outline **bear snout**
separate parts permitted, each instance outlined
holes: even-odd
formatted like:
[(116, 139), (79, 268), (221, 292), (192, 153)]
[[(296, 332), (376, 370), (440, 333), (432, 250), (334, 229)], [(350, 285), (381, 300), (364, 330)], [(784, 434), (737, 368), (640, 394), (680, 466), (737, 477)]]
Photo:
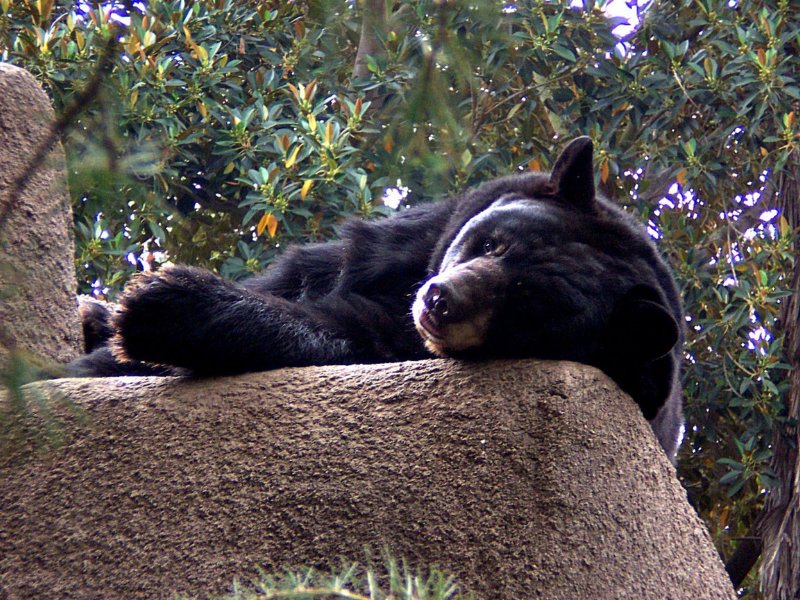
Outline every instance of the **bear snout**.
[(441, 356), (479, 346), (484, 343), (493, 311), (494, 300), (497, 296), (500, 280), (495, 269), (488, 273), (485, 265), (475, 260), (450, 268), (429, 280), (419, 290), (412, 308), (412, 313), (416, 327), (429, 351)]
[(427, 317), (438, 326), (470, 319), (473, 314), (480, 310), (482, 302), (480, 300), (478, 290), (472, 289), (468, 282), (450, 278), (445, 275), (439, 275), (427, 283), (420, 291), (418, 295)]
[(446, 319), (449, 314), (449, 302), (448, 298), (449, 294), (448, 290), (440, 284), (431, 283), (423, 296), (423, 301), (429, 317), (436, 322)]

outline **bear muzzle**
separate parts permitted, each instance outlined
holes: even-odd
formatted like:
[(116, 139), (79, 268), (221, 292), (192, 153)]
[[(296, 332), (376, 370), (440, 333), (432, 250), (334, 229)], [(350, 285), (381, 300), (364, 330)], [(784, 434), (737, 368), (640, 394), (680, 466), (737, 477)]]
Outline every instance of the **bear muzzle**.
[(486, 277), (480, 264), (475, 264), (479, 259), (453, 267), (427, 281), (418, 292), (412, 307), (412, 313), (416, 327), (428, 350), (437, 355), (442, 356), (483, 345), (493, 313), (493, 301), (497, 294), (495, 277)]

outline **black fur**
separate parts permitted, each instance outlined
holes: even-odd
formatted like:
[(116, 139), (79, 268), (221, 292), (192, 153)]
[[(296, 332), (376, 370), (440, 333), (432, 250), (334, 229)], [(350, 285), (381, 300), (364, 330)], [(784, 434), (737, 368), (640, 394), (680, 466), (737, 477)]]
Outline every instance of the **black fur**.
[(110, 320), (113, 309), (111, 304), (99, 301), (87, 296), (79, 296), (79, 313), (82, 325), (82, 329), (84, 344), (84, 352), (88, 354), (100, 347), (105, 345), (107, 341), (114, 333)]
[(420, 206), (387, 219), (346, 223), (338, 241), (292, 248), (262, 275), (237, 285), (202, 269), (175, 266), (139, 276), (126, 290), (112, 319), (112, 341), (72, 365), (72, 374), (101, 375), (150, 372), (165, 373), (177, 367), (195, 375), (219, 375), (295, 366), (421, 359), (434, 354), (468, 358), (521, 357), (574, 360), (600, 367), (639, 403), (668, 455), (673, 458), (681, 424), (681, 396), (677, 380), (683, 337), (681, 305), (670, 272), (641, 226), (605, 199), (596, 197), (593, 180), (592, 143), (587, 137), (572, 141), (556, 162), (552, 175), (529, 172), (495, 180), (457, 196)]

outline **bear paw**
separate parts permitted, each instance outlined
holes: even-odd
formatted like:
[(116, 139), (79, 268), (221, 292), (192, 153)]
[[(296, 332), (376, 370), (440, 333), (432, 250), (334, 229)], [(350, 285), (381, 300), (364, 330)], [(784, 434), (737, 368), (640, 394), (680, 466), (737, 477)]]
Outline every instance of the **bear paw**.
[(168, 266), (156, 272), (143, 273), (134, 278), (127, 287), (111, 320), (116, 334), (112, 340), (112, 351), (116, 360), (121, 362), (136, 361), (176, 366), (191, 367), (198, 353), (215, 337), (213, 332), (207, 330), (214, 317), (226, 304), (236, 300), (238, 295), (235, 286), (206, 270), (182, 266)]

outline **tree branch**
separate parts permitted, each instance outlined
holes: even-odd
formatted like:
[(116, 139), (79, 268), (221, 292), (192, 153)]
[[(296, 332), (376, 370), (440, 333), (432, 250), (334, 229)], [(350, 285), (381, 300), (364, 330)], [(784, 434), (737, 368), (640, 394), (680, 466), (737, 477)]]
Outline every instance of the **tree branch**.
[(762, 541), (760, 529), (761, 520), (757, 519), (739, 543), (733, 555), (726, 561), (725, 566), (734, 588), (738, 589), (759, 558), (762, 550)]
[[(800, 436), (800, 328), (800, 261), (795, 258), (789, 288), (794, 293), (784, 300), (780, 317), (781, 327), (784, 333), (784, 351), (791, 370), (788, 377), (789, 389), (785, 396), (785, 407), (788, 424), (785, 428), (776, 427), (773, 440), (773, 455), (771, 467), (780, 483), (768, 493), (762, 515), (763, 519), (762, 538), (764, 556), (761, 567), (761, 588), (766, 598), (785, 599), (800, 597), (800, 563), (797, 559), (797, 549), (800, 545)], [(796, 152), (783, 169), (767, 181), (766, 197), (776, 199), (778, 208), (796, 236), (800, 228), (800, 170)], [(800, 238), (794, 237), (795, 257), (800, 250)]]
[(355, 79), (367, 77), (369, 73), (367, 56), (378, 54), (380, 49), (379, 34), (385, 32), (386, 22), (385, 0), (363, 0), (363, 15), (361, 33), (357, 52), (354, 64), (352, 76)]

